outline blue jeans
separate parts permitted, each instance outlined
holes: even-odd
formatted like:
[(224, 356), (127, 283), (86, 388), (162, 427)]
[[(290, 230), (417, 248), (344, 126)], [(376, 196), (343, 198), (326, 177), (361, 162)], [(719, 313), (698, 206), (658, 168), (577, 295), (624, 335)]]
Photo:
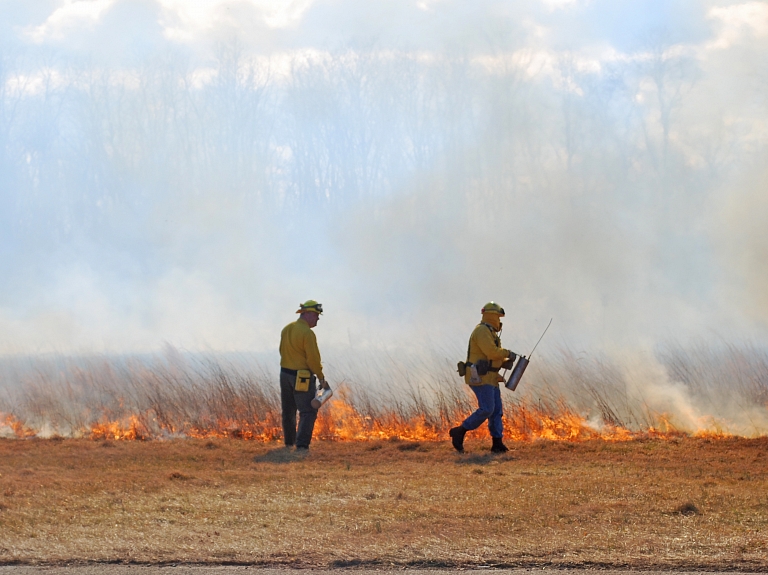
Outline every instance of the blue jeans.
[(477, 398), (478, 402), (478, 409), (473, 413), (461, 424), (465, 429), (470, 430), (477, 429), (487, 418), (490, 435), (494, 438), (501, 438), (503, 434), (502, 413), (502, 404), (500, 387), (486, 384), (477, 386), (470, 386)]

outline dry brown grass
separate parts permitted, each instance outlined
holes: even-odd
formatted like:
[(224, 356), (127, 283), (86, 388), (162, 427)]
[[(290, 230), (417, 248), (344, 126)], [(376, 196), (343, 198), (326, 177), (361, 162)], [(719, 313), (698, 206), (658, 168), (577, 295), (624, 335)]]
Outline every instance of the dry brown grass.
[(187, 440), (140, 442), (107, 442), (83, 440), (0, 440), (0, 562), (115, 561), (245, 563), (331, 566), (352, 565), (585, 565), (768, 569), (768, 439), (678, 439), (612, 443), (603, 441), (517, 443), (508, 455), (492, 457), (483, 443), (468, 441), (469, 454), (456, 455), (447, 443), (361, 442), (315, 442), (305, 458), (274, 444), (228, 440)]
[[(168, 353), (164, 355), (69, 357), (28, 356), (0, 358), (0, 437), (64, 437), (102, 439), (232, 438), (271, 441), (282, 437), (277, 362), (266, 367), (253, 356)], [(658, 359), (669, 377), (652, 370), (652, 374), (597, 353), (576, 355), (569, 351), (535, 361), (526, 373), (525, 383), (513, 394), (503, 390), (505, 429), (508, 439), (614, 439), (656, 434), (703, 433), (751, 437), (768, 436), (768, 349), (732, 346), (724, 348), (706, 347), (690, 349), (669, 348)], [(315, 436), (335, 440), (400, 438), (431, 441), (445, 437), (446, 431), (477, 408), (474, 394), (455, 373), (455, 362), (417, 348), (405, 355), (357, 353), (334, 365), (334, 397), (320, 413)], [(642, 362), (654, 366), (656, 359)]]

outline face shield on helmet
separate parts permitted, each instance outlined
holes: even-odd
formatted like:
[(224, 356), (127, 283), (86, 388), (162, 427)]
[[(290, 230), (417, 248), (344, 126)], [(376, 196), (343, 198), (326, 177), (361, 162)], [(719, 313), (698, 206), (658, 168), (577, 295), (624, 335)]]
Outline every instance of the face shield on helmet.
[(498, 332), (500, 332), (503, 326), (500, 318), (505, 316), (505, 311), (500, 305), (492, 301), (486, 304), (482, 309), (482, 321), (491, 326)]
[(481, 312), (484, 314), (489, 313), (493, 313), (497, 314), (501, 317), (505, 317), (505, 312), (503, 308), (498, 304), (492, 301), (490, 301), (482, 308)]
[(322, 314), (323, 312), (322, 304), (314, 300), (308, 300), (302, 304), (299, 304), (299, 309), (295, 313), (314, 312), (318, 314)]

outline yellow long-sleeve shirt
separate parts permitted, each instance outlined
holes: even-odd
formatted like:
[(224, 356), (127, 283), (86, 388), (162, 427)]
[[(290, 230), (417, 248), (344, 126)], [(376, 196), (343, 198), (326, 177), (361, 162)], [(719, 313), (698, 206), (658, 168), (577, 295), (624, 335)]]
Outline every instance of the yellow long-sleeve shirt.
[[(468, 361), (473, 364), (482, 358), (491, 361), (491, 367), (496, 368), (500, 367), (503, 362), (510, 354), (510, 352), (502, 348), (500, 339), (496, 333), (489, 326), (484, 323), (479, 323), (470, 335)], [(481, 377), (481, 382), (477, 384), (470, 384), (471, 372), (467, 369), (465, 380), (468, 385), (478, 385), (489, 384), (498, 387), (498, 371), (490, 371), (485, 375)]]
[(280, 351), (281, 359), (280, 366), (292, 370), (308, 369), (321, 380), (325, 379), (323, 373), (320, 353), (318, 348), (315, 334), (304, 319), (300, 318), (284, 327), (281, 333)]

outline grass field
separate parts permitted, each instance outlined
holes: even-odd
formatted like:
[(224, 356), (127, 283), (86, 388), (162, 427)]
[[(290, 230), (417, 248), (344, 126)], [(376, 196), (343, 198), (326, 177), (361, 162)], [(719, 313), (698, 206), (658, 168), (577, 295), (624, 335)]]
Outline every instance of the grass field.
[(0, 563), (49, 563), (78, 561), (243, 563), (303, 566), (396, 565), (447, 566), (621, 566), (761, 570), (768, 569), (768, 438), (676, 438), (624, 441), (516, 442), (508, 455), (490, 456), (485, 440), (467, 440), (468, 454), (457, 455), (446, 442), (369, 441), (365, 442), (315, 441), (308, 456), (300, 457), (274, 443), (231, 440), (101, 441), (70, 439), (0, 440)]
[[(221, 438), (275, 440), (282, 436), (277, 362), (267, 363), (252, 355), (184, 354), (171, 350), (157, 356), (37, 356), (0, 358), (0, 437), (123, 439)], [(625, 439), (639, 433), (768, 436), (768, 350), (749, 346), (703, 347), (694, 348), (662, 347), (655, 356), (610, 358), (598, 353), (574, 353), (568, 350), (536, 360), (526, 372), (524, 383), (514, 392), (502, 391), (507, 439)], [(333, 367), (335, 396), (320, 413), (316, 435), (325, 439), (344, 440), (402, 439), (432, 441), (445, 437), (447, 430), (476, 409), (476, 399), (457, 373), (450, 353), (438, 354), (419, 349), (395, 356), (356, 352), (354, 360), (339, 358)]]

